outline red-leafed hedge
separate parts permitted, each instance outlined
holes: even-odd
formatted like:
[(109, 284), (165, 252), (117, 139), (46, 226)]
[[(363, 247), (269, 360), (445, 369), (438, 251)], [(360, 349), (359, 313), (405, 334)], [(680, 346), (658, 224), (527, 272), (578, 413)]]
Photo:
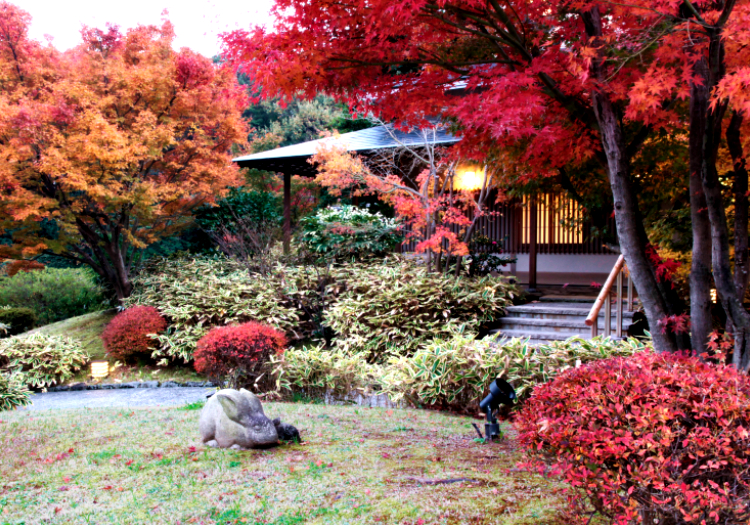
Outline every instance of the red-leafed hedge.
[(694, 357), (641, 352), (632, 357), (601, 360), (564, 373), (554, 380), (537, 388), (518, 416), (516, 423), (522, 443), (529, 448), (529, 467), (548, 469), (564, 478), (574, 489), (570, 497), (572, 514), (586, 522), (593, 509), (617, 523), (702, 524), (747, 524), (750, 516), (750, 379), (730, 367), (707, 364)]
[(284, 333), (270, 326), (255, 322), (249, 322), (243, 324), (218, 327), (211, 330), (198, 342), (194, 355), (196, 371), (207, 375), (211, 378), (220, 382), (227, 381), (235, 388), (256, 384), (256, 388), (262, 389), (268, 385), (269, 375), (266, 368), (270, 356), (282, 354), (287, 343)]
[(126, 360), (138, 354), (149, 354), (156, 348), (156, 341), (148, 334), (159, 334), (167, 328), (167, 322), (157, 309), (149, 306), (135, 306), (117, 314), (105, 328), (101, 336), (108, 354), (117, 360)]

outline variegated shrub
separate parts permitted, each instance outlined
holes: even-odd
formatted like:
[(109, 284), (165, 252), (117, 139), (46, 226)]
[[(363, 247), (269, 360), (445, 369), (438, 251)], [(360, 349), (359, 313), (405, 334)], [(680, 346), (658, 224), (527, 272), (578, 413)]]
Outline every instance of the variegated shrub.
[(80, 344), (70, 338), (36, 333), (16, 337), (0, 340), (0, 372), (17, 374), (19, 380), (30, 387), (43, 388), (67, 381), (79, 370), (88, 363), (89, 357)]

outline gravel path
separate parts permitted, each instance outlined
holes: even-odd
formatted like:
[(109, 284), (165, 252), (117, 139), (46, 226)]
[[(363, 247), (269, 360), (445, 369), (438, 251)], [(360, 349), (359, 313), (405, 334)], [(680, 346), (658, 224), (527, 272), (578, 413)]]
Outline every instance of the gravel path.
[(31, 397), (33, 403), (22, 410), (76, 409), (87, 408), (176, 406), (179, 406), (206, 399), (208, 393), (215, 392), (214, 388), (180, 387), (176, 388), (156, 388), (76, 391), (68, 392), (52, 392), (33, 394)]

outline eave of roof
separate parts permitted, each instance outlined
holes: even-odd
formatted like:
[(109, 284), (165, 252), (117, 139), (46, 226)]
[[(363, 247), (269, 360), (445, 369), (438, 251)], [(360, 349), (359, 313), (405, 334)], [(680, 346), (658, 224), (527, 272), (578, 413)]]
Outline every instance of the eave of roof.
[(428, 144), (449, 145), (460, 141), (461, 137), (456, 137), (448, 132), (442, 127), (435, 129), (404, 131), (399, 130), (389, 125), (376, 127), (348, 133), (335, 137), (329, 137), (305, 142), (245, 156), (239, 157), (232, 160), (241, 166), (272, 171), (292, 171), (299, 175), (315, 174), (315, 168), (306, 161), (317, 152), (321, 144), (341, 146), (350, 152), (360, 152), (364, 153), (381, 149), (394, 148), (405, 146), (423, 146)]

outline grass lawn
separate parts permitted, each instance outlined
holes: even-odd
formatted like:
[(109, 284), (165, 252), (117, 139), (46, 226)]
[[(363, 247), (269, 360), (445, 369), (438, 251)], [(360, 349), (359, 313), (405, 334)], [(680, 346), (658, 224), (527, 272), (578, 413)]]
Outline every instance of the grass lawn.
[[(27, 333), (37, 333), (69, 337), (80, 342), (92, 360), (109, 360), (111, 364), (116, 363), (114, 359), (109, 359), (100, 336), (105, 327), (117, 312), (113, 309), (79, 316), (37, 328)], [(158, 380), (159, 381), (206, 381), (205, 377), (198, 375), (191, 366), (158, 367), (152, 364), (145, 363), (138, 365), (127, 365), (119, 366), (103, 383)], [(89, 370), (85, 369), (74, 376), (68, 383), (89, 382)]]
[(267, 403), (266, 414), (297, 425), (307, 443), (260, 451), (215, 450), (201, 445), (197, 429), (199, 409), (124, 409), (0, 413), (0, 522), (4, 524), (274, 524), (485, 524), (528, 525), (560, 523), (555, 508), (561, 501), (563, 486), (513, 468), (520, 457), (511, 433), (501, 444), (475, 443), (471, 419), (428, 411), (277, 403)]

